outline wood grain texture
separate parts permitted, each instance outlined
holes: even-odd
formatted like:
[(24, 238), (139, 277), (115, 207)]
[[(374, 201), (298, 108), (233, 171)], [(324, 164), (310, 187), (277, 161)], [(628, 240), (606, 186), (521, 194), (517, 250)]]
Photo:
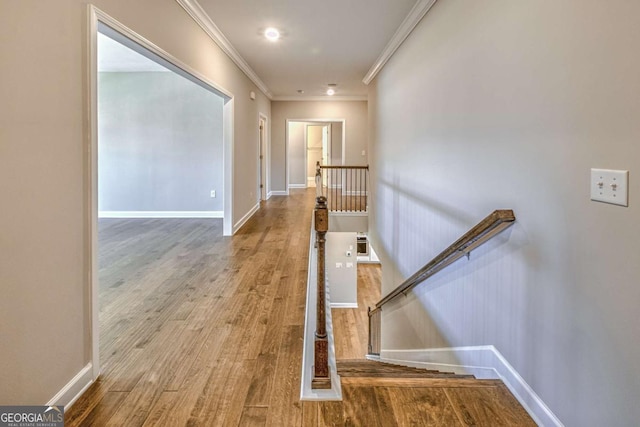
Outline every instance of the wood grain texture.
[[(480, 423), (497, 413), (505, 423), (513, 422), (524, 413), (511, 396), (497, 385), (465, 380), (422, 379), (348, 378), (353, 383), (345, 384), (344, 402), (299, 402), (310, 222), (314, 204), (314, 189), (292, 191), (290, 196), (271, 197), (234, 237), (223, 237), (220, 219), (100, 219), (100, 314), (102, 375), (65, 414), (66, 426), (229, 426), (404, 425), (445, 420), (453, 413), (458, 426), (465, 420)], [(359, 309), (332, 310), (338, 358), (362, 359), (367, 349), (366, 309), (379, 298), (380, 267), (359, 264)], [(491, 394), (481, 392), (487, 388), (497, 390)]]

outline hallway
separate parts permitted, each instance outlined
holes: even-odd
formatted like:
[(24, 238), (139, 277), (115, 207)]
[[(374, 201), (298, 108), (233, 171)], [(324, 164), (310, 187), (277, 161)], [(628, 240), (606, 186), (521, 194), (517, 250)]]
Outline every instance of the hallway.
[[(100, 316), (102, 377), (66, 413), (66, 425), (71, 426), (210, 426), (261, 425), (284, 426), (334, 425), (463, 425), (470, 421), (480, 425), (530, 425), (530, 419), (502, 384), (494, 381), (445, 383), (441, 381), (427, 382), (410, 388), (405, 385), (377, 386), (352, 379), (343, 388), (344, 402), (300, 402), (299, 398), (307, 272), (307, 253), (314, 192), (310, 190), (295, 190), (289, 197), (272, 197), (234, 237), (221, 237), (221, 221), (206, 219), (101, 220), (101, 272)], [(370, 265), (359, 268), (359, 308), (334, 310), (338, 358), (361, 359), (366, 351), (366, 307), (378, 299), (379, 267)]]
[(102, 376), (66, 414), (66, 425), (213, 425), (247, 425), (249, 420), (276, 425), (299, 425), (301, 414), (299, 395), (300, 358), (302, 349), (309, 227), (313, 204), (313, 193), (301, 190), (288, 197), (274, 197), (232, 238), (222, 237), (220, 220), (111, 220), (101, 223), (101, 308), (100, 315)]

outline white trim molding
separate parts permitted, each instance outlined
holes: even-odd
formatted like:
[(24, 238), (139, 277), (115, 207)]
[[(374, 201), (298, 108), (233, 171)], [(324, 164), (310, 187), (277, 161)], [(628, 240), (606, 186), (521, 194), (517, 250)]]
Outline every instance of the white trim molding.
[(289, 184), (288, 188), (290, 189), (307, 188), (307, 185), (305, 184)]
[(345, 308), (353, 309), (354, 308), (358, 308), (358, 304), (356, 303), (333, 303), (333, 301), (330, 305), (332, 309), (334, 308), (338, 309)]
[(52, 398), (46, 404), (46, 406), (54, 406), (63, 405), (66, 410), (70, 408), (73, 404), (94, 382), (93, 373), (93, 367), (91, 362), (83, 368)]
[(223, 218), (225, 212), (221, 211), (100, 211), (97, 218)]
[(289, 191), (284, 191), (274, 190), (269, 193), (269, 197), (274, 196), (287, 196), (289, 195)]
[(205, 32), (221, 49), (270, 100), (273, 99), (273, 95), (266, 85), (233, 46), (219, 28), (215, 24), (196, 0), (175, 0), (194, 20)]
[(272, 101), (278, 101), (282, 102), (285, 101), (289, 102), (302, 101), (329, 101), (334, 102), (343, 101), (347, 102), (354, 101), (368, 101), (368, 95), (349, 95), (337, 96), (339, 95), (330, 96), (324, 95), (326, 96), (277, 96), (271, 97)]
[(362, 80), (367, 86), (382, 69), (387, 62), (410, 34), (416, 26), (428, 12), (437, 0), (419, 0), (412, 9), (402, 23), (391, 39), (365, 76)]
[(251, 208), (249, 212), (248, 212), (234, 225), (233, 230), (233, 234), (235, 234), (260, 208), (260, 204), (258, 203), (252, 208)]
[(459, 374), (473, 374), (479, 379), (501, 379), (524, 408), (538, 425), (562, 427), (562, 423), (515, 369), (493, 345), (486, 346), (455, 347), (447, 348), (398, 350), (381, 350), (379, 361), (395, 364), (448, 371), (452, 371)]

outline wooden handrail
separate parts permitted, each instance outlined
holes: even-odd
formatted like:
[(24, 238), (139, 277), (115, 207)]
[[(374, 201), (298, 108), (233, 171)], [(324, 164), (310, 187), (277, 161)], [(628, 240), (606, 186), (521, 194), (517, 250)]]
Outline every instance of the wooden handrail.
[(378, 309), (401, 294), (405, 294), (423, 281), (457, 260), (465, 255), (469, 255), (470, 252), (513, 224), (516, 218), (512, 210), (496, 210), (484, 219), (447, 248), (414, 274), (407, 279), (394, 290), (383, 298), (376, 305), (377, 310)]
[(322, 169), (367, 169), (370, 167), (367, 165), (351, 166), (347, 165), (317, 165)]

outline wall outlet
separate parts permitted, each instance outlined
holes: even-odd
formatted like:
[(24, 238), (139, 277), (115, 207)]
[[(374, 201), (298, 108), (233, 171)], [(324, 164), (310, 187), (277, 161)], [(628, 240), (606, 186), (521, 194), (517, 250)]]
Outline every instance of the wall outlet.
[(216, 192), (215, 190), (211, 190), (210, 195), (211, 198), (215, 198), (216, 196)]

